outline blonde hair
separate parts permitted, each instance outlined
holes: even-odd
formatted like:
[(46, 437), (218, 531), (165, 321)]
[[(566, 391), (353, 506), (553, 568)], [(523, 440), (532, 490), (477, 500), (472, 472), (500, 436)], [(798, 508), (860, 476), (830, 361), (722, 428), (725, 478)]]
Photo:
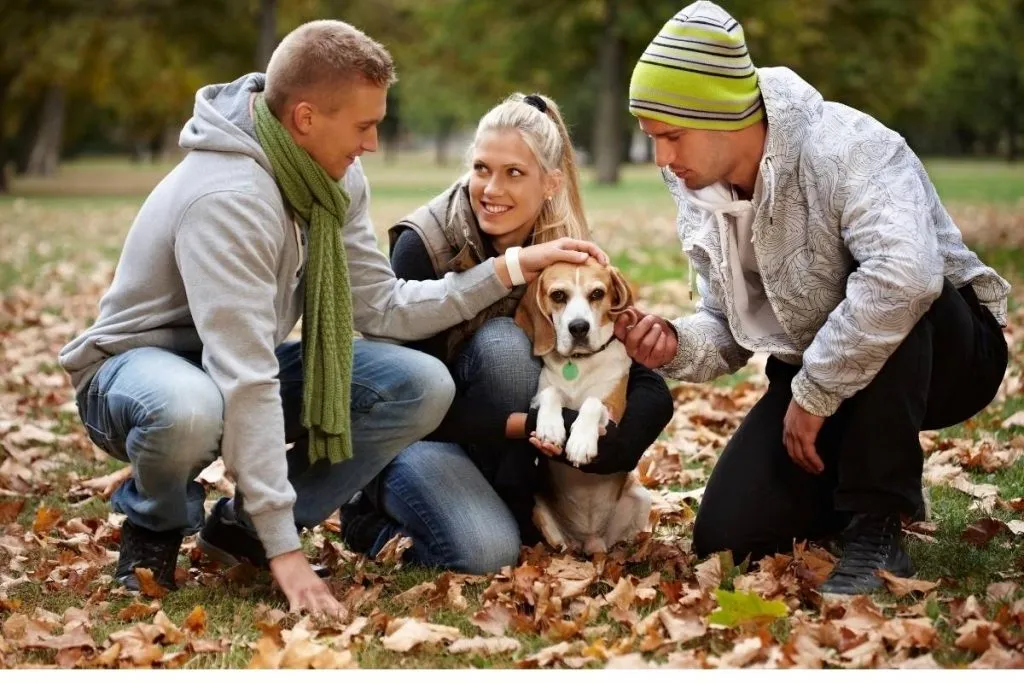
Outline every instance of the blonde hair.
[[(474, 139), (468, 151), (471, 156), (477, 143), (485, 133), (512, 130), (518, 132), (546, 174), (559, 169), (564, 179), (560, 188), (549, 201), (544, 202), (531, 234), (531, 242), (536, 244), (566, 237), (589, 241), (590, 235), (579, 190), (579, 176), (575, 153), (569, 134), (556, 103), (546, 96), (514, 93), (483, 116), (478, 125)], [(541, 99), (545, 105), (546, 113), (526, 101), (527, 97)]]
[(379, 87), (388, 87), (397, 80), (391, 55), (382, 45), (351, 25), (337, 20), (317, 20), (303, 24), (289, 33), (274, 50), (268, 64), (266, 75), (265, 96), (268, 106), (275, 115), (281, 116), (288, 102), (295, 97), (305, 97), (314, 91), (326, 92), (330, 106), (337, 106), (339, 98), (332, 96), (339, 91), (338, 86), (359, 79)]

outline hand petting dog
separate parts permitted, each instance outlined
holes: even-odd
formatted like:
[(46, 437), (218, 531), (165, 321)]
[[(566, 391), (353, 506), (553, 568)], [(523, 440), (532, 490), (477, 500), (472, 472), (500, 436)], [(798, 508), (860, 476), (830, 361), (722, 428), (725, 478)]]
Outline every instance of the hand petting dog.
[(623, 343), (630, 358), (653, 370), (663, 366), (674, 358), (678, 349), (678, 340), (675, 327), (666, 319), (652, 314), (646, 314), (631, 306), (618, 316), (615, 325), (615, 335)]

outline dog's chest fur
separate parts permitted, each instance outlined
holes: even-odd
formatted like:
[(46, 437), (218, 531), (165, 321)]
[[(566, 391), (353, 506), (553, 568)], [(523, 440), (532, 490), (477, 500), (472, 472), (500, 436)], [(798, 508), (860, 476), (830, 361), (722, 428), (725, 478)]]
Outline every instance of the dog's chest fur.
[[(623, 377), (628, 375), (631, 362), (622, 343), (614, 340), (607, 348), (593, 355), (573, 360), (580, 372), (575, 380), (567, 380), (562, 374), (565, 363), (560, 357), (551, 358), (553, 354), (549, 354), (544, 357), (544, 367), (539, 382), (539, 391), (549, 387), (557, 388), (564, 397), (563, 406), (578, 411), (588, 396), (603, 399), (611, 394)], [(621, 415), (617, 415), (612, 418), (616, 420), (621, 419)]]

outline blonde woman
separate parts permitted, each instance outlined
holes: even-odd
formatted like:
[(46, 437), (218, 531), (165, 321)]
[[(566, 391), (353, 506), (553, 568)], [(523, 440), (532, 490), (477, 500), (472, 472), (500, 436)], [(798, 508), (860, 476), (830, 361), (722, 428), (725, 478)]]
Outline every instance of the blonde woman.
[[(537, 416), (529, 411), (541, 368), (525, 335), (511, 318), (526, 287), (521, 286), (471, 319), (413, 345), (447, 363), (456, 382), (456, 397), (445, 419), (434, 433), (403, 451), (356, 500), (343, 508), (343, 538), (351, 549), (373, 554), (398, 531), (414, 538), (409, 557), (420, 563), (474, 573), (487, 573), (516, 562), (521, 542), (531, 545), (541, 540), (531, 521), (538, 451), (528, 440)], [(581, 200), (574, 150), (556, 104), (545, 96), (515, 94), (485, 114), (468, 152), (469, 172), (436, 198), (390, 228), (392, 266), (398, 277), (413, 280), (439, 279), (477, 267), (490, 258), (518, 252), (523, 261), (565, 239), (590, 239)], [(628, 407), (619, 425), (609, 425), (596, 461), (584, 469), (596, 472), (630, 471), (671, 418), (673, 402), (662, 377), (636, 363), (630, 374)], [(566, 410), (567, 432), (576, 413)]]

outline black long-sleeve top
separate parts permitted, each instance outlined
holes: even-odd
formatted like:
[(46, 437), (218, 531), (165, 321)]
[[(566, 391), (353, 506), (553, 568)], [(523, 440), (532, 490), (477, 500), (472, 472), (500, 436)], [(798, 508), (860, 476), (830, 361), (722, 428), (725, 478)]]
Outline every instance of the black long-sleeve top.
[[(618, 425), (609, 422), (606, 434), (600, 438), (597, 459), (580, 468), (587, 472), (604, 474), (627, 471), (634, 468), (646, 449), (658, 436), (671, 419), (673, 412), (672, 398), (664, 379), (656, 373), (637, 363), (633, 363), (628, 376), (626, 408)], [(457, 394), (449, 411), (442, 423), (429, 438), (433, 440), (461, 443), (486, 443), (504, 439), (507, 416), (492, 416), (488, 421), (475, 403), (464, 396)], [(426, 248), (419, 236), (412, 230), (404, 230), (396, 240), (391, 255), (392, 267), (398, 277), (411, 280), (437, 279)], [(445, 331), (434, 337), (416, 343), (414, 347), (443, 360), (446, 347)], [(578, 412), (563, 409), (567, 434)], [(536, 427), (536, 410), (528, 414), (526, 429), (528, 435)]]

